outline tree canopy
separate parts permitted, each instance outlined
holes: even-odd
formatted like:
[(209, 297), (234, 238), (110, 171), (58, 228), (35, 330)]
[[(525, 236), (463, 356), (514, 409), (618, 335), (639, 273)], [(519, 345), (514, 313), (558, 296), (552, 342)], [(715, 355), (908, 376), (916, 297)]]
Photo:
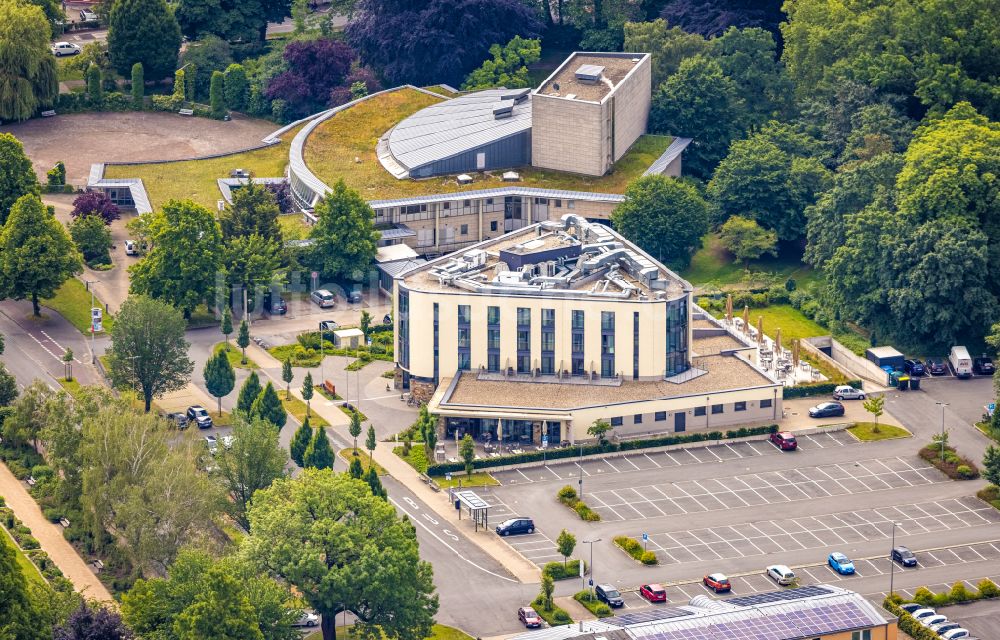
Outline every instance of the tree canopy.
[[(6, 1), (0, 4), (0, 120), (26, 120), (45, 107), (51, 106), (58, 95), (58, 76), (55, 58), (50, 51), (51, 27), (41, 7), (26, 2)], [(0, 220), (10, 205), (5, 206), (0, 195)], [(7, 189), (5, 184), (0, 190), (0, 194)]]
[(6, 222), (11, 208), (17, 200), (26, 195), (40, 195), (40, 187), (31, 161), (24, 152), (23, 146), (19, 140), (9, 133), (0, 133), (0, 226)]
[(235, 520), (245, 529), (249, 529), (250, 524), (247, 514), (252, 499), (256, 491), (268, 487), (274, 480), (283, 476), (286, 457), (285, 452), (278, 442), (278, 432), (270, 422), (257, 417), (248, 417), (239, 413), (234, 416), (232, 432), (233, 441), (231, 447), (222, 449), (216, 457), (218, 468), (218, 477), (231, 499), (231, 512)]
[(108, 20), (108, 51), (112, 65), (120, 75), (125, 76), (131, 72), (132, 64), (142, 63), (146, 80), (157, 81), (172, 76), (176, 68), (181, 41), (181, 32), (173, 12), (163, 0), (114, 0), (110, 5)]
[(512, 40), (505, 45), (494, 44), (489, 48), (490, 58), (486, 59), (481, 66), (470, 73), (463, 84), (463, 90), (470, 91), (497, 87), (516, 88), (528, 87), (531, 83), (527, 66), (538, 61), (541, 54), (541, 41), (537, 39), (526, 39), (516, 35)]
[(375, 256), (379, 234), (374, 227), (374, 215), (372, 209), (357, 191), (348, 188), (343, 180), (338, 180), (331, 191), (315, 205), (315, 213), (318, 220), (309, 233), (314, 242), (305, 261), (321, 274), (326, 281), (338, 279), (360, 281), (365, 277)]

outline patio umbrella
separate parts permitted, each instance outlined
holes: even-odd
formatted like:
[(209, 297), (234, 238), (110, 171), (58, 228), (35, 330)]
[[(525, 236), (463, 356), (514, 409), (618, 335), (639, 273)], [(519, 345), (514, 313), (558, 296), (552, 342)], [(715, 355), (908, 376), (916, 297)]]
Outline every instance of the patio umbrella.
[(759, 344), (763, 344), (763, 317), (758, 315), (757, 326), (757, 340)]
[(776, 333), (774, 341), (774, 350), (776, 359), (780, 356), (782, 351), (781, 340), (781, 331), (780, 327), (776, 329)]
[(750, 330), (749, 321), (749, 307), (745, 305), (743, 313), (743, 329), (745, 334), (749, 335)]
[(800, 338), (792, 341), (792, 355), (793, 363), (796, 367), (799, 365), (800, 353)]
[(733, 317), (732, 315), (733, 309), (733, 303), (732, 294), (728, 294), (726, 301), (726, 315), (727, 323), (731, 325)]

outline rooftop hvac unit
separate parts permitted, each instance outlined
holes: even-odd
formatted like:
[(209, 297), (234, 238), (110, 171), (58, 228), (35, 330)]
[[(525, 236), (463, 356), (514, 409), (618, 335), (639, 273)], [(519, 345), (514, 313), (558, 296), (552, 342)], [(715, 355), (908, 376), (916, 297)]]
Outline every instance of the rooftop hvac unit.
[(520, 181), (520, 177), (518, 173), (514, 171), (507, 171), (502, 174), (503, 181), (510, 182), (515, 182)]
[(466, 174), (461, 174), (456, 177), (457, 184), (462, 185), (467, 185), (472, 183), (473, 179), (470, 175)]
[(514, 102), (513, 100), (502, 100), (499, 102), (493, 103), (492, 108), (494, 119), (500, 119), (512, 117)]
[(599, 65), (585, 64), (579, 67), (575, 72), (575, 76), (578, 81), (585, 83), (596, 84), (600, 79), (604, 71), (604, 67)]
[(512, 90), (501, 94), (501, 101), (512, 100), (517, 104), (518, 104), (524, 101), (530, 95), (530, 89), (525, 88), (523, 89)]

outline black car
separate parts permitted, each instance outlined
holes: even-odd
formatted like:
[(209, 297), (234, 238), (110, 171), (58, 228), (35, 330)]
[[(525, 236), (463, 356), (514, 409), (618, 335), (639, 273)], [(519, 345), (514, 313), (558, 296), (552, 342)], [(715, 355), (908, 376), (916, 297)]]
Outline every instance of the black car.
[(995, 372), (995, 366), (991, 358), (985, 356), (974, 358), (973, 367), (973, 372), (978, 375), (993, 375)]
[(819, 418), (839, 416), (843, 416), (845, 412), (844, 406), (838, 402), (825, 402), (810, 408), (809, 413), (810, 417), (815, 418)]
[(264, 295), (263, 303), (264, 309), (273, 315), (282, 315), (286, 314), (288, 309), (286, 301), (281, 296), (274, 297), (269, 292)]
[(917, 560), (915, 555), (906, 546), (899, 546), (892, 549), (891, 555), (891, 559), (905, 567), (913, 567), (917, 566)]
[(595, 587), (595, 594), (598, 600), (602, 601), (611, 607), (618, 608), (623, 606), (624, 602), (619, 591), (611, 585), (605, 584), (600, 584)]
[(948, 371), (943, 359), (939, 358), (929, 358), (925, 364), (925, 369), (927, 373), (937, 376), (946, 374)]
[(919, 359), (912, 360), (904, 360), (904, 371), (911, 376), (922, 376), (926, 374), (925, 366)]
[(200, 429), (205, 429), (213, 427), (213, 422), (211, 417), (205, 408), (198, 405), (188, 407), (186, 415), (188, 421), (196, 423)]
[(503, 536), (522, 534), (529, 534), (533, 533), (535, 529), (533, 520), (529, 518), (514, 518), (505, 521), (498, 525), (495, 530), (498, 535)]

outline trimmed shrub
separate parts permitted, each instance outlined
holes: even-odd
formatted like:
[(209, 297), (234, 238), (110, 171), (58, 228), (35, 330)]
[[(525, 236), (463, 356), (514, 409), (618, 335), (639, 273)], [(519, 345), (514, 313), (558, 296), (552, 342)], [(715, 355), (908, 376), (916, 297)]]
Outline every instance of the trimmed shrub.
[(914, 593), (913, 601), (926, 606), (932, 606), (934, 599), (934, 593), (929, 590), (926, 586), (920, 586)]
[(574, 488), (571, 485), (567, 485), (561, 488), (557, 494), (559, 501), (565, 503), (575, 503), (577, 500), (577, 494)]
[(600, 521), (600, 515), (592, 510), (583, 501), (578, 501), (574, 507), (575, 512), (580, 516), (582, 520), (592, 522)]
[(22, 549), (28, 550), (31, 549), (38, 549), (40, 545), (37, 539), (30, 535), (25, 535), (18, 538), (18, 542)]
[(952, 602), (959, 603), (967, 602), (976, 596), (968, 590), (963, 581), (956, 581), (948, 594)]
[(987, 578), (978, 583), (977, 587), (980, 598), (991, 598), (1000, 597), (1000, 588), (991, 580)]
[(651, 551), (646, 551), (641, 554), (640, 558), (640, 562), (645, 565), (654, 565), (658, 564), (658, 561), (655, 552)]
[(209, 96), (210, 94), (211, 117), (215, 119), (221, 119), (226, 115), (224, 89), (224, 76), (222, 72), (218, 71), (214, 71), (211, 76)]
[(642, 545), (638, 540), (625, 536), (617, 536), (613, 538), (613, 543), (624, 551), (635, 560), (645, 565), (650, 566), (658, 564), (658, 560), (654, 551), (644, 551)]
[(131, 73), (131, 91), (133, 107), (141, 111), (144, 105), (144, 71), (142, 63), (137, 62), (132, 66)]
[(963, 480), (976, 479), (979, 475), (978, 467), (969, 459), (959, 455), (953, 447), (945, 445), (943, 460), (941, 453), (941, 443), (932, 442), (921, 449), (919, 453), (920, 457), (934, 466), (952, 479)]
[(863, 384), (861, 380), (854, 379), (843, 382), (824, 382), (812, 383), (790, 387), (784, 387), (782, 394), (784, 399), (790, 399), (808, 397), (819, 395), (831, 395), (837, 386), (846, 385), (852, 386), (859, 389), (863, 388)]
[[(569, 560), (565, 565), (561, 562), (556, 561), (548, 563), (543, 567), (543, 573), (548, 575), (555, 581), (579, 577), (580, 567), (580, 560)], [(586, 563), (584, 563), (584, 569), (586, 569)]]
[(560, 608), (556, 608), (553, 614), (554, 620), (562, 624), (567, 624), (573, 621), (572, 620), (568, 613)]

